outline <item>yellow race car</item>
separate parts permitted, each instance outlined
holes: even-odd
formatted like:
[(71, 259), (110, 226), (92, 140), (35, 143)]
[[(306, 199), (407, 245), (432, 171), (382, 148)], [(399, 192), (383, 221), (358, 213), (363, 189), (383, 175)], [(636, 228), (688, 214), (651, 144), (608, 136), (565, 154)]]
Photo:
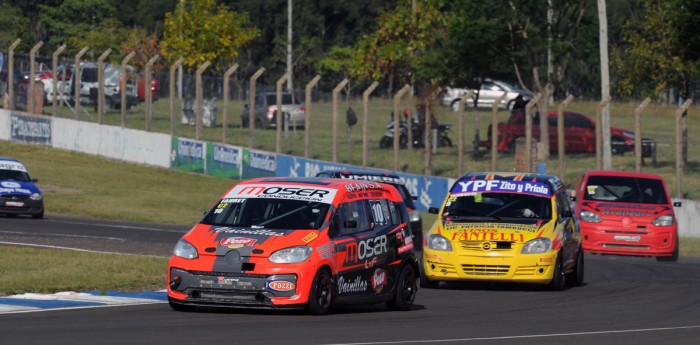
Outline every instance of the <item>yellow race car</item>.
[(421, 281), (421, 287), (434, 288), (442, 281), (484, 281), (547, 284), (551, 290), (562, 290), (567, 286), (581, 286), (584, 278), (584, 259), (579, 225), (573, 214), (565, 187), (558, 177), (544, 174), (475, 172), (463, 175), (452, 186), (441, 208), (431, 208), (430, 212), (439, 216), (424, 239)]

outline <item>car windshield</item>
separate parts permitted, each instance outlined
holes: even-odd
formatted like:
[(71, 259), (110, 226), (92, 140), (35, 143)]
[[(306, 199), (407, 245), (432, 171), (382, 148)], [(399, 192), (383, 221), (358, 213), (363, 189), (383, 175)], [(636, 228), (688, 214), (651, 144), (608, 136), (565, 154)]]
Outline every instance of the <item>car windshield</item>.
[(31, 179), (28, 173), (22, 171), (14, 170), (0, 170), (0, 180), (11, 180), (23, 182), (29, 182), (32, 180)]
[[(282, 104), (300, 104), (297, 98), (292, 96), (292, 94), (282, 94)], [(265, 97), (267, 97), (267, 104), (271, 105), (275, 105), (277, 101), (277, 97), (276, 94), (269, 94)]]
[(451, 196), (446, 205), (443, 217), (460, 218), (489, 218), (493, 219), (514, 218), (541, 219), (551, 219), (552, 209), (550, 198), (524, 194), (496, 192), (498, 193), (477, 193), (461, 194), (457, 196)]
[(211, 225), (237, 227), (252, 227), (282, 229), (319, 229), (324, 222), (330, 205), (326, 203), (311, 201), (284, 199), (252, 198), (224, 198), (204, 217), (202, 223)]
[(584, 200), (607, 201), (634, 203), (657, 204), (668, 204), (668, 201), (663, 183), (660, 179), (637, 178), (618, 176), (590, 176), (584, 189)]

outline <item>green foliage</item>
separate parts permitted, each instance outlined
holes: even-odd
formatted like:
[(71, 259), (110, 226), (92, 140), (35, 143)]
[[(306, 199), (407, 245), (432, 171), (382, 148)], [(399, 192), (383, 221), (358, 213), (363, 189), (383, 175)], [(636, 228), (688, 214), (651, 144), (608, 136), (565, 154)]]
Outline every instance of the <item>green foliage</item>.
[[(63, 43), (67, 43), (71, 37), (84, 37), (91, 32), (96, 30), (107, 20), (113, 18), (114, 13), (114, 9), (107, 0), (66, 0), (56, 6), (49, 5), (39, 4), (39, 18), (48, 32), (48, 47), (56, 47)], [(70, 45), (65, 52), (69, 54), (74, 54), (82, 48), (82, 46)], [(102, 44), (105, 39), (98, 35), (99, 41), (95, 42), (98, 46)], [(114, 22), (108, 22), (104, 24), (107, 28)]]
[(4, 52), (7, 46), (8, 47), (18, 38), (22, 39), (23, 47), (30, 47), (34, 44), (33, 39), (29, 32), (29, 19), (21, 16), (21, 10), (18, 8), (5, 3), (0, 3), (0, 25), (3, 29), (0, 32), (0, 46)]
[(247, 44), (259, 34), (259, 29), (249, 27), (249, 19), (247, 14), (230, 11), (223, 5), (216, 6), (214, 0), (181, 0), (173, 13), (166, 13), (164, 38), (161, 42), (161, 53), (170, 63), (181, 57), (185, 58), (184, 65), (190, 67), (194, 67), (208, 61), (220, 69), (231, 64), (239, 54), (239, 49)]

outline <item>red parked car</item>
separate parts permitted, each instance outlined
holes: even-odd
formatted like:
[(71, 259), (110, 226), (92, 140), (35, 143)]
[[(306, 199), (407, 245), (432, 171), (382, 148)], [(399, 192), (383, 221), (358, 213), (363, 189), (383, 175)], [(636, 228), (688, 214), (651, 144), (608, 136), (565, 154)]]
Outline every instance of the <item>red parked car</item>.
[(672, 202), (662, 176), (644, 173), (615, 171), (589, 171), (581, 178), (576, 189), (574, 212), (580, 223), (583, 247), (584, 251), (592, 253), (656, 257), (660, 261), (676, 261), (679, 255), (678, 244), (678, 226), (673, 207), (681, 206), (681, 202)]
[[(564, 115), (565, 138), (565, 153), (579, 152), (588, 153), (595, 153), (596, 147), (595, 121), (585, 115), (576, 112), (566, 111)], [(516, 139), (520, 137), (525, 137), (525, 111), (513, 111), (507, 122), (499, 123), (497, 129), (499, 152), (513, 152)], [(616, 127), (611, 127), (611, 145), (613, 154), (622, 154), (626, 152), (634, 152), (635, 133), (631, 131)], [(551, 111), (546, 115), (549, 127), (550, 147), (550, 153), (556, 153), (558, 148), (557, 125), (557, 111)], [(540, 138), (539, 116), (533, 117), (532, 136), (536, 139)], [(651, 146), (652, 140), (643, 139), (643, 156), (648, 158), (652, 154)], [(488, 140), (479, 142), (481, 146), (491, 149), (491, 129), (489, 125), (488, 134)]]
[[(137, 87), (138, 97), (140, 102), (145, 102), (145, 79), (139, 78), (137, 85)], [(151, 82), (151, 93), (152, 101), (156, 101), (158, 99), (159, 83), (157, 79), (152, 79)]]

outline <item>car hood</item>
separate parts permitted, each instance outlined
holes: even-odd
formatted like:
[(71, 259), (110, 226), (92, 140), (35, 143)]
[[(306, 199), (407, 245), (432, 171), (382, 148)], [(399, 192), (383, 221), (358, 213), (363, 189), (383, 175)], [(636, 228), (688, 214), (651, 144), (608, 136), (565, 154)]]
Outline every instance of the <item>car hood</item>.
[(535, 238), (543, 237), (547, 237), (553, 240), (558, 239), (552, 221), (534, 220), (525, 220), (514, 222), (450, 222), (444, 225), (439, 221), (438, 230), (441, 235), (453, 242), (472, 241), (484, 242), (483, 241), (497, 242), (501, 241), (519, 243), (525, 243)]
[(36, 186), (34, 182), (23, 182), (11, 180), (2, 180), (0, 183), (0, 195), (31, 195), (37, 193), (41, 194), (40, 189)]
[(274, 252), (280, 249), (296, 246), (307, 245), (319, 237), (319, 230), (286, 230), (258, 228), (233, 227), (199, 224), (182, 238), (196, 247), (199, 254), (203, 256), (212, 255), (223, 256), (232, 249), (236, 249), (241, 256), (255, 256), (268, 257)]
[(622, 203), (617, 202), (597, 201), (580, 201), (578, 212), (583, 211), (589, 211), (597, 214), (605, 221), (622, 222), (623, 226), (626, 222), (633, 221), (650, 221), (659, 216), (669, 214), (673, 214), (673, 209), (671, 205), (659, 204)]

